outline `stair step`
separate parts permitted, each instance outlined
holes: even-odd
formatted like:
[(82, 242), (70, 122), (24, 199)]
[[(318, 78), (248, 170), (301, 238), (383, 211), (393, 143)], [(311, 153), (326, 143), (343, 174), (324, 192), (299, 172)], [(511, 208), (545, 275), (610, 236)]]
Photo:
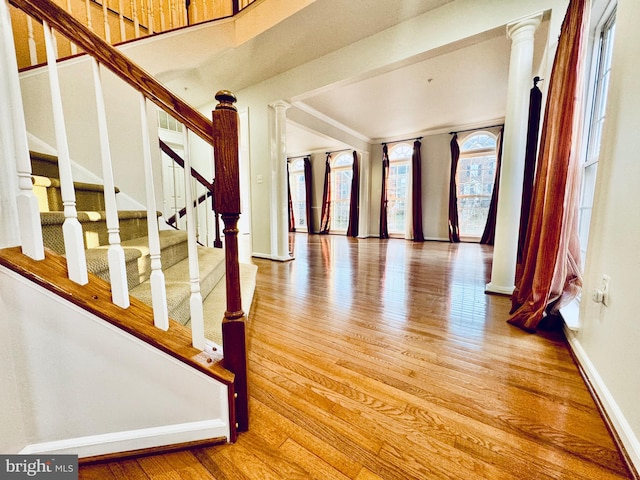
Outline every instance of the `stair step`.
[[(38, 202), (40, 212), (63, 211), (63, 205), (60, 184), (60, 179), (34, 175), (32, 178), (33, 184), (33, 190)], [(79, 182), (74, 182), (75, 195), (76, 199), (76, 209), (79, 211), (105, 211), (104, 189), (103, 185), (94, 184)], [(115, 193), (119, 193), (119, 189), (115, 187)]]
[(53, 178), (59, 178), (58, 157), (42, 153), (30, 151), (30, 154), (32, 173), (34, 175)]
[[(144, 236), (120, 242), (125, 254), (125, 259), (127, 274), (128, 288), (132, 289), (149, 279), (151, 272), (151, 264), (148, 237)], [(163, 230), (159, 232), (162, 268), (166, 270), (187, 258), (188, 253), (187, 236), (186, 232), (175, 230)], [(88, 270), (106, 281), (110, 281), (107, 260), (108, 245), (103, 245), (86, 250)]]
[[(189, 321), (190, 317), (189, 301), (191, 293), (191, 288), (189, 280), (189, 260), (186, 258), (167, 269), (163, 268), (167, 293), (167, 299), (170, 317), (184, 325)], [(224, 253), (221, 249), (198, 247), (201, 295), (204, 300), (208, 296), (221, 281), (225, 275), (225, 262)], [(130, 294), (145, 303), (151, 305), (151, 290), (150, 283), (148, 280), (130, 290)]]
[[(226, 309), (226, 281), (220, 281), (206, 298), (203, 303), (204, 321), (205, 337), (218, 345), (222, 345), (222, 330), (221, 325)], [(248, 316), (255, 290), (256, 282), (257, 266), (252, 264), (239, 263), (240, 284), (243, 312)], [(190, 327), (190, 320), (185, 325)]]
[[(77, 216), (82, 226), (85, 248), (93, 248), (103, 245), (108, 245), (108, 234), (106, 226), (106, 213), (102, 211), (80, 211)], [(62, 225), (65, 219), (63, 212), (41, 212), (41, 220), (43, 236), (45, 246), (60, 254), (65, 254), (62, 233)], [(119, 211), (121, 241), (124, 242), (139, 237), (147, 235), (147, 211), (135, 210), (137, 211)]]

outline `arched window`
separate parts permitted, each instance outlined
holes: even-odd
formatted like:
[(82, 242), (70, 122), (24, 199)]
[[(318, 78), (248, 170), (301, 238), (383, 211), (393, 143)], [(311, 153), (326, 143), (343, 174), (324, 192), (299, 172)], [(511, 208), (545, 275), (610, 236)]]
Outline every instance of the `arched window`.
[(404, 236), (407, 230), (407, 226), (408, 214), (407, 210), (409, 190), (410, 174), (410, 166), (413, 153), (413, 147), (406, 143), (401, 143), (393, 146), (389, 153), (389, 167), (387, 189), (387, 217), (388, 233), (391, 235), (395, 234)]
[(331, 230), (338, 232), (346, 232), (349, 222), (350, 201), (351, 187), (353, 173), (352, 169), (353, 157), (351, 153), (345, 152), (337, 155), (331, 162), (331, 190), (332, 194), (331, 203)]
[(489, 132), (473, 132), (461, 141), (460, 155), (456, 174), (459, 226), (460, 236), (472, 241), (479, 240), (482, 235), (487, 219), (496, 172), (496, 137)]
[(289, 182), (293, 211), (295, 222), (295, 227), (306, 228), (307, 226), (306, 209), (306, 190), (304, 166), (304, 159), (297, 159), (289, 163)]

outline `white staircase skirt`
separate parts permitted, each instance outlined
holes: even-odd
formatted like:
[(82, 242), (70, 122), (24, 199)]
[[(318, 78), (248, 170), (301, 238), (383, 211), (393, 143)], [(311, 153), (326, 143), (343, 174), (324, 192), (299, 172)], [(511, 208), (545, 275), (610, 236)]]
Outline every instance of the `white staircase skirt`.
[(8, 374), (18, 386), (17, 405), (5, 405), (8, 411), (19, 412), (27, 441), (16, 449), (26, 452), (76, 453), (82, 457), (219, 437), (229, 438), (228, 390), (225, 385), (132, 336), (3, 267), (0, 267), (0, 313), (12, 347), (13, 371)]

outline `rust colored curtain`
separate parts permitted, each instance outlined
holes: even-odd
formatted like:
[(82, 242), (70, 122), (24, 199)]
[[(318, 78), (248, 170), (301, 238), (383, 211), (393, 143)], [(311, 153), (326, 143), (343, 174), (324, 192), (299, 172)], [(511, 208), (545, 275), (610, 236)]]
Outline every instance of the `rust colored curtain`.
[(304, 157), (304, 169), (305, 187), (306, 207), (307, 225), (307, 229), (308, 233), (314, 233), (313, 223), (312, 199), (313, 201), (312, 192), (312, 171), (310, 157)]
[(450, 142), (451, 158), (451, 168), (449, 192), (449, 218), (448, 222), (449, 230), (449, 241), (455, 243), (460, 242), (457, 201), (457, 195), (456, 174), (460, 151), (457, 139), (457, 134), (454, 134)]
[(542, 93), (537, 86), (537, 82), (534, 78), (534, 85), (530, 92), (530, 97), (528, 123), (526, 148), (525, 153), (525, 164), (519, 232), (517, 252), (516, 273), (516, 280), (520, 277), (521, 273), (525, 239), (527, 238), (527, 231), (532, 200), (535, 172), (539, 133), (542, 97)]
[(412, 167), (412, 192), (413, 236), (413, 240), (420, 242), (424, 241), (422, 218), (422, 189), (421, 182), (422, 178), (421, 169), (421, 142), (417, 140), (413, 144)]
[(581, 128), (580, 124), (583, 56), (586, 40), (586, 29), (588, 25), (589, 2), (585, 0), (571, 0), (563, 23), (550, 81), (530, 215), (528, 234), (524, 244), (522, 274), (516, 283), (516, 288), (512, 296), (512, 314), (508, 322), (530, 332), (534, 332), (547, 312), (554, 313), (578, 293), (582, 283), (580, 268), (580, 253), (577, 229), (577, 212), (579, 167), (577, 142)]
[(493, 245), (495, 240), (495, 233), (497, 213), (497, 206), (499, 190), (502, 155), (502, 149), (503, 133), (504, 129), (501, 129), (496, 143), (496, 167), (495, 178), (486, 223), (480, 242), (482, 244)]
[(331, 222), (330, 216), (331, 204), (331, 184), (330, 180), (331, 170), (330, 162), (331, 158), (328, 154), (326, 160), (324, 180), (324, 185), (322, 205), (321, 223), (319, 233), (324, 234), (329, 234)]
[(290, 180), (289, 169), (290, 165), (287, 161), (287, 180), (288, 202), (288, 216), (289, 232), (296, 232), (295, 223), (295, 219), (291, 193)]
[(382, 190), (381, 195), (380, 218), (380, 238), (383, 239), (389, 238), (387, 215), (387, 209), (388, 199), (387, 184), (389, 172), (389, 165), (388, 148), (386, 144), (383, 145), (382, 168)]
[(360, 184), (359, 175), (359, 164), (357, 152), (354, 149), (353, 153), (352, 176), (352, 180), (350, 198), (350, 205), (349, 220), (347, 232), (347, 236), (356, 237), (358, 236), (359, 210), (359, 182)]

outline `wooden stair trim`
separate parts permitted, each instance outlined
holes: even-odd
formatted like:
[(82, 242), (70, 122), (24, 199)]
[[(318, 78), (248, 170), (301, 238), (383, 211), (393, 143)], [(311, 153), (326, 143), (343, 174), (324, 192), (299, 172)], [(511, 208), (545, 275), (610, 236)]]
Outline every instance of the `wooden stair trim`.
[[(149, 306), (130, 296), (130, 307), (126, 309), (114, 305), (111, 301), (110, 284), (90, 273), (88, 285), (81, 286), (68, 279), (66, 261), (64, 257), (45, 248), (45, 260), (36, 261), (21, 253), (20, 247), (0, 248), (0, 264), (122, 330), (227, 386), (229, 390), (229, 396), (233, 399), (235, 375), (222, 366), (222, 359), (214, 357), (191, 346), (191, 330), (170, 318), (170, 335), (153, 326), (153, 311)], [(230, 403), (230, 410), (233, 410), (233, 403)]]

